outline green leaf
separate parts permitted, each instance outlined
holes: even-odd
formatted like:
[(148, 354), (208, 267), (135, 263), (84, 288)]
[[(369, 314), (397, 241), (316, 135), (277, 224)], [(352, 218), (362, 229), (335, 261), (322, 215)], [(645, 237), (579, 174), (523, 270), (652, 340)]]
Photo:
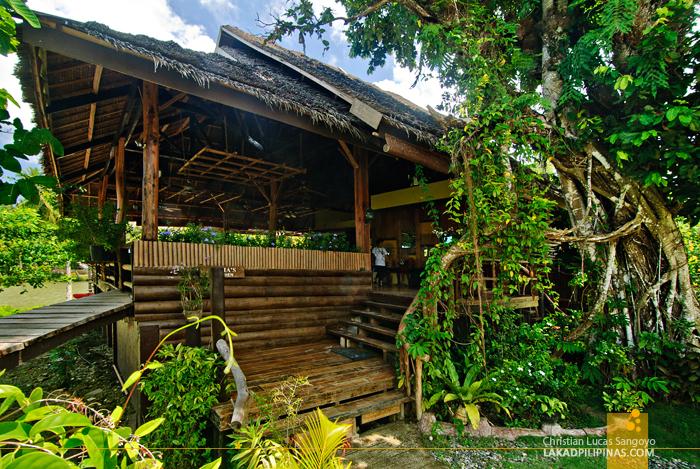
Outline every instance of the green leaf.
[(218, 460), (213, 461), (202, 466), (198, 469), (218, 469), (220, 466), (222, 461), (221, 458), (216, 459)]
[(617, 151), (617, 156), (622, 160), (629, 161), (629, 156), (626, 152), (622, 151)]
[(21, 172), (21, 166), (18, 160), (12, 156), (5, 151), (0, 151), (0, 167), (12, 172), (19, 173)]
[(446, 395), (445, 393), (444, 402), (446, 403), (455, 400), (459, 399), (458, 398), (455, 394), (451, 393), (447, 393)]
[(31, 428), (31, 425), (25, 423), (19, 422), (0, 422), (0, 441), (13, 439), (20, 440), (29, 440), (29, 435), (28, 433)]
[(679, 111), (679, 107), (674, 107), (670, 109), (666, 112), (666, 116), (669, 121), (671, 121), (675, 120), (678, 115)]
[(2, 469), (54, 469), (75, 468), (76, 466), (55, 455), (40, 451), (35, 451), (21, 456), (10, 463), (6, 466)]
[(35, 14), (26, 6), (24, 0), (6, 0), (16, 12), (22, 16), (32, 27), (37, 28), (41, 28), (41, 25)]
[(159, 427), (165, 420), (164, 418), (159, 418), (145, 423), (137, 429), (134, 433), (135, 436), (140, 437), (147, 435)]
[(38, 176), (33, 176), (27, 179), (37, 185), (40, 185), (47, 188), (54, 188), (58, 183), (57, 179), (51, 176), (43, 175), (36, 175)]
[(15, 184), (18, 188), (21, 195), (27, 200), (31, 203), (35, 204), (39, 202), (39, 192), (36, 186), (33, 182), (28, 179), (21, 179)]
[(137, 382), (143, 372), (143, 370), (135, 370), (124, 383), (122, 390), (126, 390), (132, 385)]
[(464, 406), (464, 407), (474, 430), (478, 429), (479, 424), (480, 420), (480, 416), (478, 408), (473, 404), (468, 404)]
[(121, 406), (117, 406), (114, 410), (111, 415), (112, 421), (115, 422), (120, 420), (123, 413), (123, 409)]
[(78, 426), (84, 427), (93, 425), (90, 419), (85, 416), (78, 414), (66, 412), (63, 412), (58, 414), (52, 414), (36, 423), (31, 429), (29, 434), (31, 438), (43, 431), (54, 431), (67, 426), (71, 427)]

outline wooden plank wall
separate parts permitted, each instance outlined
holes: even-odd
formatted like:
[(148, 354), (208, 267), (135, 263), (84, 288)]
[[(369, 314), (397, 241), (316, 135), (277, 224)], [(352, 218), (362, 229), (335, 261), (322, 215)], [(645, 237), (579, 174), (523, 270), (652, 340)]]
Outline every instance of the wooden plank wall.
[[(371, 271), (264, 269), (245, 268), (245, 277), (225, 279), (225, 305), (227, 325), (239, 335), (234, 340), (234, 349), (260, 348), (295, 344), (319, 339), (325, 335), (326, 327), (335, 327), (339, 319), (348, 319), (350, 310), (359, 301), (370, 298), (371, 288)], [(159, 325), (159, 336), (162, 340), (168, 333), (185, 324), (178, 287), (179, 277), (170, 275), (170, 268), (134, 267), (133, 272), (135, 318), (141, 326)], [(203, 344), (209, 343), (211, 334), (210, 325), (204, 325), (201, 330)], [(167, 343), (184, 343), (185, 333), (181, 331), (171, 338)], [(204, 302), (204, 314), (208, 315), (210, 306), (207, 298)]]
[(188, 266), (239, 266), (249, 269), (289, 269), (350, 271), (371, 270), (371, 256), (365, 253), (335, 252), (308, 250), (233, 246), (220, 246), (209, 244), (200, 244), (138, 241), (134, 243), (134, 267), (171, 267), (183, 263)]

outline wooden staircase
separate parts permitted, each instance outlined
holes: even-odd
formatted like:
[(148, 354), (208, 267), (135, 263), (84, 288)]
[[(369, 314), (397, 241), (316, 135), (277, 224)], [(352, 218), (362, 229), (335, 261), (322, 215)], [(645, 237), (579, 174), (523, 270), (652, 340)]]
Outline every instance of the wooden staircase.
[(394, 296), (389, 294), (373, 293), (369, 299), (359, 303), (359, 307), (350, 311), (351, 320), (343, 320), (338, 322), (338, 328), (327, 330), (327, 333), (341, 338), (341, 346), (380, 351), (384, 356), (385, 360), (390, 360), (387, 354), (397, 354), (396, 339), (398, 329), (404, 313), (410, 304), (411, 298), (403, 296)]

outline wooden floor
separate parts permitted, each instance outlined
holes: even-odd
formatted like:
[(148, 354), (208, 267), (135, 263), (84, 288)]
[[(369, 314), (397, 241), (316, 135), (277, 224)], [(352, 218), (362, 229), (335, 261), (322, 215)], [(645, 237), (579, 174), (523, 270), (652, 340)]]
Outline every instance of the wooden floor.
[[(368, 356), (366, 351), (360, 351), (364, 356), (352, 359), (334, 352), (341, 349), (337, 339), (328, 338), (313, 344), (299, 345), (263, 350), (246, 350), (234, 355), (246, 377), (249, 388), (258, 395), (268, 393), (291, 375), (306, 376), (311, 385), (300, 389), (298, 396), (304, 400), (300, 411), (312, 410), (320, 406), (328, 417), (353, 424), (356, 417), (360, 417), (362, 423), (401, 412), (403, 403), (409, 400), (403, 391), (395, 391), (396, 375), (394, 366), (373, 355)], [(215, 427), (227, 431), (233, 408), (230, 402), (219, 404), (212, 409), (211, 418)], [(258, 416), (258, 407), (253, 403), (249, 413), (251, 420)], [(235, 392), (231, 397), (235, 400)]]
[(133, 315), (133, 302), (129, 295), (117, 290), (111, 291), (31, 310), (0, 318), (0, 369), (15, 367), (21, 363), (44, 353), (86, 332), (112, 323), (125, 317)]

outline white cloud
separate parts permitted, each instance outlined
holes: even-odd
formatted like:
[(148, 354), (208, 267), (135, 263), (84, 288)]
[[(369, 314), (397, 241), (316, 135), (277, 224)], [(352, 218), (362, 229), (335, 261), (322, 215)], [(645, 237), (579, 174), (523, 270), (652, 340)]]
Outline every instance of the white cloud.
[(220, 21), (218, 23), (225, 24), (233, 24), (237, 22), (241, 10), (239, 6), (228, 0), (199, 0), (201, 5)]
[(438, 80), (434, 78), (425, 79), (418, 82), (415, 87), (411, 88), (415, 80), (415, 74), (406, 68), (394, 65), (393, 72), (393, 80), (386, 79), (373, 84), (384, 90), (396, 93), (408, 100), (422, 107), (430, 106), (435, 107), (441, 103), (443, 91)]
[(206, 52), (213, 52), (215, 47), (215, 41), (206, 35), (202, 26), (189, 24), (175, 13), (168, 5), (166, 0), (122, 0), (118, 2), (110, 2), (90, 0), (29, 0), (28, 6), (37, 11), (65, 17), (79, 21), (95, 21), (103, 23), (117, 31), (134, 34), (144, 34), (162, 40), (172, 40), (185, 47)]

